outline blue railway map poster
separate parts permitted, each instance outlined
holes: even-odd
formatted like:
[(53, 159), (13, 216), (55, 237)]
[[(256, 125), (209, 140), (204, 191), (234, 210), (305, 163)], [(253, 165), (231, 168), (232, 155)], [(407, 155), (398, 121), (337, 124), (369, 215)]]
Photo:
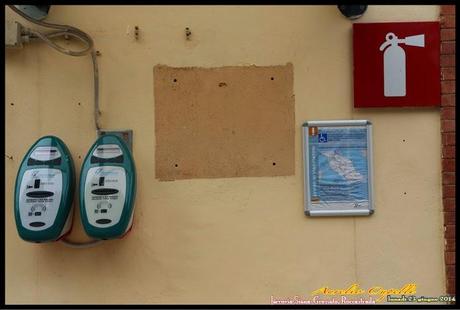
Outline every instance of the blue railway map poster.
[(370, 179), (371, 162), (369, 148), (370, 139), (369, 134), (369, 126), (367, 122), (361, 125), (352, 125), (354, 121), (347, 123), (343, 121), (335, 126), (321, 126), (321, 122), (309, 122), (307, 128), (304, 132), (304, 137), (306, 144), (306, 160), (308, 164), (306, 181), (307, 191), (307, 208), (309, 212), (317, 211), (316, 215), (367, 215), (371, 214), (372, 205)]

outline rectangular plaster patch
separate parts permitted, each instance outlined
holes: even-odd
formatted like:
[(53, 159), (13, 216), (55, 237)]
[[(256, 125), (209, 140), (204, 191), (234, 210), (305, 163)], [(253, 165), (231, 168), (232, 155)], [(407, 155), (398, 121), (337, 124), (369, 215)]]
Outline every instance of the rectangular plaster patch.
[(156, 178), (162, 180), (206, 178), (285, 176), (294, 174), (295, 128), (293, 81), (293, 64), (261, 67), (255, 66), (243, 66), (212, 68), (177, 68), (160, 65), (154, 67), (155, 132), (156, 138), (155, 158)]

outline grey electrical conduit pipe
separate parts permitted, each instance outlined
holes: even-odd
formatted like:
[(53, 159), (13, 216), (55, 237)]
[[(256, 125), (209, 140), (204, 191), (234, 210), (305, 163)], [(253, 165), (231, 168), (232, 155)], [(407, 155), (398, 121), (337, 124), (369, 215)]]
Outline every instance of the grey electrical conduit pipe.
[[(58, 29), (61, 31), (55, 31), (44, 34), (35, 30), (27, 29), (28, 33), (32, 34), (32, 38), (38, 38), (42, 40), (51, 47), (64, 54), (72, 56), (83, 56), (91, 52), (91, 55), (93, 64), (94, 86), (94, 120), (97, 133), (100, 131), (99, 118), (100, 113), (99, 106), (99, 87), (98, 66), (93, 41), (89, 35), (82, 31), (72, 26), (55, 24), (45, 22), (36, 20), (28, 16), (22, 12), (13, 5), (8, 5), (9, 8), (25, 19), (37, 25), (49, 28)], [(79, 51), (73, 51), (62, 47), (54, 43), (49, 39), (57, 36), (71, 36), (77, 38), (82, 42), (86, 43), (87, 47), (86, 49)]]
[[(22, 17), (30, 22), (43, 27), (58, 29), (60, 30), (47, 33), (43, 33), (30, 29), (26, 29), (27, 33), (31, 35), (31, 38), (37, 38), (42, 40), (56, 50), (64, 54), (72, 56), (83, 56), (89, 53), (91, 54), (93, 64), (94, 86), (94, 119), (97, 135), (100, 132), (99, 119), (100, 112), (99, 107), (99, 89), (98, 66), (93, 41), (89, 35), (75, 27), (66, 25), (54, 24), (36, 20), (28, 16), (22, 12), (13, 5), (8, 5), (9, 8)], [(84, 50), (74, 51), (62, 47), (49, 40), (51, 38), (60, 36), (71, 36), (76, 38), (85, 43), (87, 46)], [(75, 248), (87, 248), (103, 242), (103, 240), (92, 240), (88, 242), (83, 242), (83, 243), (71, 241), (64, 238), (60, 240), (67, 246)]]

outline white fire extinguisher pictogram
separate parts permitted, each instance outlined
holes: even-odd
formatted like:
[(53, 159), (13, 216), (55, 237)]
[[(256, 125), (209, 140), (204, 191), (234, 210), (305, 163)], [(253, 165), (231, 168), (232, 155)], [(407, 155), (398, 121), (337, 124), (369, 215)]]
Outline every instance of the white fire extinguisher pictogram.
[(384, 57), (384, 97), (401, 97), (406, 96), (406, 55), (404, 49), (399, 46), (398, 43), (403, 43), (409, 46), (413, 46), (424, 47), (425, 45), (424, 34), (419, 35), (409, 36), (404, 39), (400, 39), (393, 33), (391, 32), (386, 34), (385, 41), (380, 47), (380, 51), (382, 51), (391, 44), (391, 46), (385, 50), (383, 57)]

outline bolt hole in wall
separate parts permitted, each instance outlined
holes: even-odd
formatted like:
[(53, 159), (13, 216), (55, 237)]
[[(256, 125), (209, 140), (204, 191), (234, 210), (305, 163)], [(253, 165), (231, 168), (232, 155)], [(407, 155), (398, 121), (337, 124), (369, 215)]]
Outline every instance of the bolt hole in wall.
[(10, 103), (11, 106), (14, 106), (14, 103)]
[(135, 40), (138, 40), (139, 38), (139, 27), (137, 26), (134, 27), (135, 31), (134, 29), (134, 34)]
[(273, 162), (272, 165), (275, 166), (276, 166), (276, 162)]
[(274, 80), (274, 77), (269, 78), (272, 80)]
[(176, 83), (177, 81), (177, 79), (173, 79), (173, 82)]
[(175, 164), (176, 169), (178, 166), (178, 164)]

